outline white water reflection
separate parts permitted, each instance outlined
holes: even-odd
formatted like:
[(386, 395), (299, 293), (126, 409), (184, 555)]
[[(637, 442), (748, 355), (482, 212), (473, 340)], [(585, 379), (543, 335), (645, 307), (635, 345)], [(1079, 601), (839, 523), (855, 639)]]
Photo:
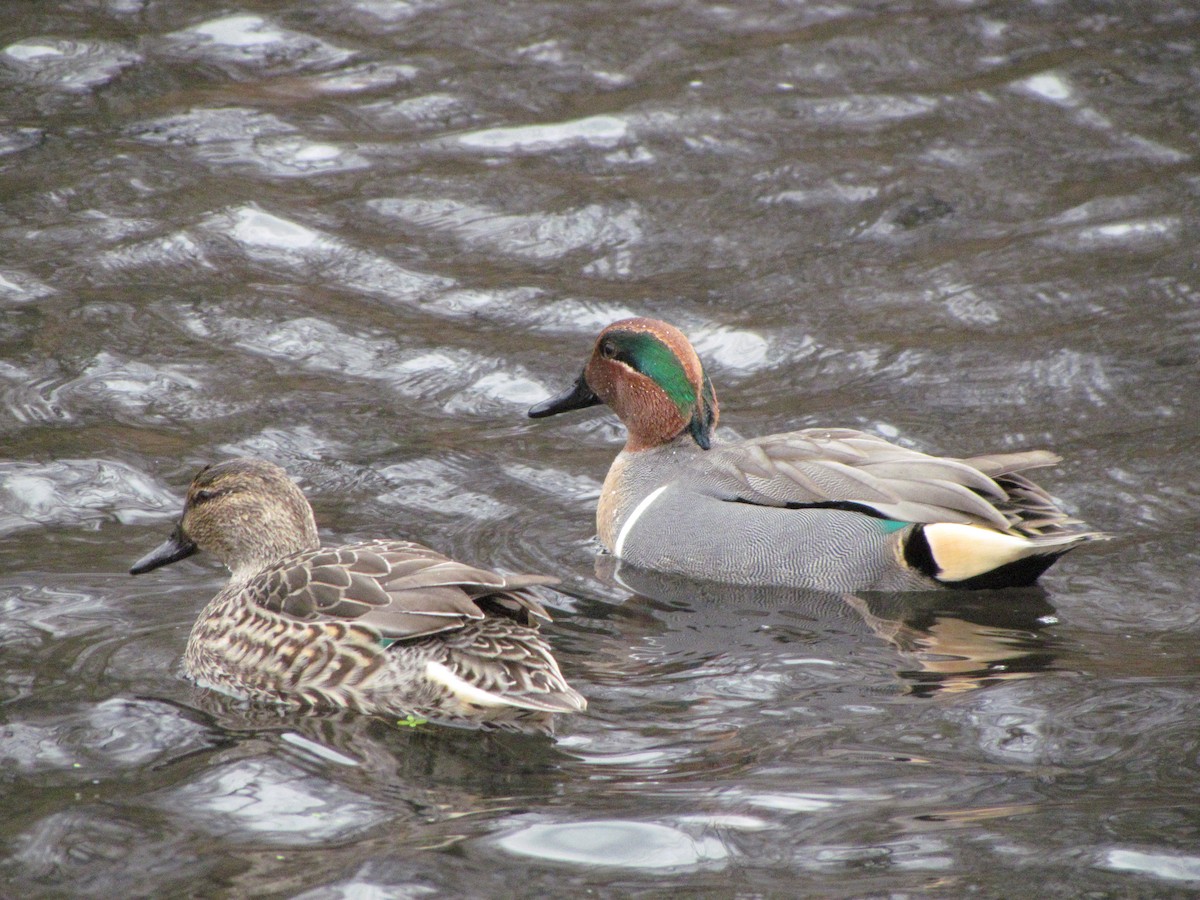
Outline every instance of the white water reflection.
[(474, 113), (466, 98), (442, 92), (437, 92), (419, 96), (399, 99), (388, 99), (362, 105), (358, 111), (380, 128), (408, 131), (416, 129), (421, 131), (452, 127), (464, 127), (472, 121)]
[(164, 510), (176, 505), (178, 501), (142, 473), (119, 461), (90, 459), (63, 459), (44, 464), (0, 461), (0, 535), (31, 528), (62, 527), (98, 528), (103, 522), (114, 521), (128, 524), (158, 520)]
[(52, 294), (55, 289), (28, 273), (17, 270), (0, 270), (0, 294), (7, 303), (22, 303), (40, 299)]
[(286, 467), (290, 461), (313, 461), (344, 456), (350, 448), (346, 443), (318, 433), (310, 426), (301, 424), (290, 428), (268, 428), (237, 441), (220, 445), (216, 449), (217, 453), (232, 457), (241, 456), (257, 456), (273, 460)]
[(601, 149), (610, 149), (630, 139), (630, 126), (623, 118), (601, 115), (566, 122), (488, 129), (460, 135), (457, 139), (458, 145), (470, 150), (501, 153), (538, 153), (564, 149), (579, 145)]
[(364, 796), (321, 778), (314, 777), (294, 766), (276, 759), (248, 758), (212, 769), (187, 783), (161, 793), (157, 804), (169, 814), (183, 818), (193, 827), (200, 827), (234, 840), (249, 840), (282, 846), (323, 845), (333, 841), (343, 841), (374, 827), (392, 816), (386, 807)]
[(217, 167), (253, 167), (273, 177), (306, 177), (352, 171), (366, 167), (371, 163), (351, 147), (311, 140), (300, 135), (296, 127), (274, 115), (242, 107), (227, 107), (215, 109), (192, 109), (187, 112), (141, 123), (130, 129), (131, 134), (145, 143), (184, 147), (205, 163)]
[(0, 728), (0, 752), (6, 766), (29, 772), (64, 770), (83, 782), (122, 769), (133, 769), (196, 752), (206, 746), (208, 734), (205, 729), (181, 715), (179, 710), (166, 704), (136, 699), (111, 698), (92, 706), (70, 706), (54, 710), (52, 715), (10, 722)]
[(871, 127), (888, 125), (896, 121), (910, 119), (927, 115), (936, 109), (939, 104), (938, 98), (919, 96), (854, 95), (830, 99), (796, 101), (795, 108), (799, 115), (827, 125), (862, 127)]
[(246, 107), (218, 107), (214, 108), (195, 108), (185, 112), (137, 123), (128, 129), (130, 135), (149, 144), (177, 145), (192, 148), (215, 143), (249, 142), (262, 137), (295, 133), (297, 128), (273, 114)]
[(350, 246), (337, 238), (282, 216), (251, 206), (241, 206), (208, 218), (201, 226), (212, 235), (232, 238), (251, 258), (264, 263), (289, 268), (301, 263), (318, 269), (323, 279), (336, 286), (382, 296), (391, 302), (417, 302), (431, 293), (452, 286), (452, 279), (411, 270), (380, 256)]
[(720, 864), (729, 853), (716, 838), (694, 838), (673, 828), (659, 824), (622, 820), (596, 820), (558, 824), (534, 824), (499, 838), (496, 844), (508, 852), (551, 862), (580, 865), (648, 869), (684, 869), (703, 864)]
[(44, 130), (34, 127), (20, 127), (14, 128), (0, 126), (0, 156), (21, 152), (36, 146), (44, 137)]
[(316, 67), (330, 67), (346, 61), (353, 56), (351, 51), (340, 48), (314, 36), (284, 28), (254, 14), (236, 14), (207, 21), (167, 35), (167, 40), (174, 44), (174, 53), (205, 58), (214, 61), (274, 69), (293, 70)]
[(29, 38), (9, 45), (1, 51), (11, 73), (20, 79), (66, 91), (85, 91), (106, 83), (118, 76), (125, 69), (143, 62), (140, 54), (115, 44), (98, 41), (76, 41), (65, 39), (47, 39)]
[(505, 518), (516, 513), (513, 507), (483, 492), (464, 488), (468, 480), (465, 476), (466, 468), (460, 461), (448, 460), (416, 459), (385, 467), (377, 472), (393, 489), (377, 498), (383, 503), (443, 515), (467, 516), (473, 519), (496, 520)]
[(1061, 75), (1054, 73), (1040, 73), (1016, 83), (1016, 87), (1026, 91), (1040, 98), (1057, 103), (1070, 104), (1073, 99), (1073, 92), (1069, 84)]
[(1111, 223), (1078, 229), (1073, 233), (1062, 233), (1046, 240), (1053, 245), (1084, 250), (1108, 251), (1114, 248), (1149, 249), (1159, 242), (1179, 239), (1183, 223), (1176, 217), (1157, 218)]
[(873, 845), (819, 845), (803, 848), (797, 853), (796, 864), (802, 868), (814, 872), (833, 872), (847, 868), (868, 867), (876, 870), (897, 872), (914, 871), (947, 871), (956, 867), (956, 860), (947, 842), (932, 836), (915, 835), (905, 839)]
[(50, 400), (69, 412), (89, 406), (109, 406), (126, 414), (137, 413), (149, 421), (162, 420), (164, 410), (178, 410), (180, 403), (186, 403), (186, 396), (201, 389), (203, 372), (199, 368), (174, 365), (152, 366), (136, 360), (125, 360), (103, 350), (87, 365), (79, 376), (65, 382), (51, 392)]
[(368, 201), (368, 207), (387, 217), (399, 219), (415, 227), (450, 231), (466, 243), (533, 260), (553, 259), (581, 250), (599, 252), (605, 249), (638, 243), (642, 239), (641, 214), (637, 208), (628, 205), (608, 206), (593, 204), (561, 214), (543, 212), (515, 215), (505, 214), (497, 210), (445, 199), (421, 200), (392, 198)]
[(1191, 856), (1150, 852), (1127, 849), (1114, 849), (1107, 852), (1102, 863), (1106, 868), (1151, 876), (1166, 881), (1200, 882), (1200, 856)]

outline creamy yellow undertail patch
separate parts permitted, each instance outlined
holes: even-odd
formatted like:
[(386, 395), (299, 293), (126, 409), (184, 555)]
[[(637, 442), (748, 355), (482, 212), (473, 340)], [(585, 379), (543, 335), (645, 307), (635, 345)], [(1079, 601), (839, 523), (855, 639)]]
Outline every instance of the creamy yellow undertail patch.
[(935, 562), (939, 568), (938, 578), (943, 581), (959, 581), (971, 578), (993, 570), (1003, 565), (1043, 552), (1043, 548), (1024, 538), (1005, 534), (977, 526), (951, 523), (937, 523), (924, 526), (924, 534)]

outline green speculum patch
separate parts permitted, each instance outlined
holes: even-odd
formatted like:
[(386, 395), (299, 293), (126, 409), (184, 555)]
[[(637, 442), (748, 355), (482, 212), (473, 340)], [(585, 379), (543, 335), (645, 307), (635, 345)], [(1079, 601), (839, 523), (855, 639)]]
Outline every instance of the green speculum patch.
[(618, 348), (617, 358), (648, 377), (660, 386), (677, 407), (684, 418), (690, 418), (696, 403), (696, 393), (678, 357), (659, 339), (648, 333), (628, 332), (609, 336)]

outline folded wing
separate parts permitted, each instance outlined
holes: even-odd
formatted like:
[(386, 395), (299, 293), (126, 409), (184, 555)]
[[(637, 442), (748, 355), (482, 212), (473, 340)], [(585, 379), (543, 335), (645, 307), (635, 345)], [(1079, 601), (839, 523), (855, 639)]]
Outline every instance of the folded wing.
[(1023, 475), (1024, 470), (1055, 464), (1060, 458), (1044, 450), (956, 459), (936, 457), (893, 444), (881, 438), (851, 429), (814, 429), (766, 436), (723, 448), (718, 446), (704, 456), (709, 468), (701, 478), (706, 488), (725, 499), (777, 507), (832, 506), (855, 508), (893, 520), (917, 523), (952, 523), (978, 525), (1013, 534), (1042, 536), (1081, 524), (1061, 510), (1050, 495)]
[(308, 621), (347, 621), (373, 626), (387, 642), (410, 640), (457, 628), (490, 615), (498, 615), (528, 626), (551, 617), (527, 587), (557, 583), (556, 578), (532, 575), (505, 575), (458, 562), (419, 544), (400, 541), (376, 541), (293, 554), (262, 575), (254, 586), (256, 603), (264, 608)]

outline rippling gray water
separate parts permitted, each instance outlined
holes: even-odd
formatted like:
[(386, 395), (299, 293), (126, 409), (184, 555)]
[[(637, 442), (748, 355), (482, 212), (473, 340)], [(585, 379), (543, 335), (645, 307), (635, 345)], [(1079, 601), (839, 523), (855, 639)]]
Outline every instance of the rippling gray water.
[[(797, 2), (502, 3), (387, 0), (196, 2), (81, 0), (8, 4), (0, 15), (0, 807), (4, 895), (373, 897), (664, 892), (836, 896), (1187, 896), (1200, 888), (1199, 466), (1200, 226), (1200, 15), (1192, 4)], [(1032, 591), (927, 597), (831, 596), (724, 588), (608, 571), (592, 543), (595, 497), (622, 433), (609, 414), (529, 422), (523, 410), (574, 378), (599, 327), (628, 313), (665, 317), (692, 335), (722, 396), (724, 426), (746, 435), (809, 425), (850, 425), (949, 455), (1047, 446), (1065, 457), (1042, 481), (1113, 541), (1066, 558)], [(127, 566), (166, 534), (193, 471), (230, 454), (258, 454), (286, 465), (311, 495), (325, 540), (407, 536), (479, 564), (562, 575), (551, 638), (567, 675), (592, 704), (551, 739), (242, 710), (192, 688), (178, 675), (187, 629), (225, 575), (205, 560), (130, 580)]]

